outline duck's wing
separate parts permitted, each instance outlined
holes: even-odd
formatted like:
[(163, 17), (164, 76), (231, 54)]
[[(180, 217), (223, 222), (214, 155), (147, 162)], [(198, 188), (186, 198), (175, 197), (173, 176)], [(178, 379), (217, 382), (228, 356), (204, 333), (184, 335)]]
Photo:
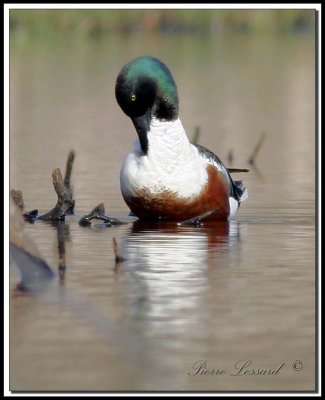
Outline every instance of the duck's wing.
[(249, 172), (245, 169), (235, 169), (227, 168), (222, 162), (219, 157), (205, 147), (195, 143), (191, 144), (196, 147), (199, 152), (201, 156), (205, 158), (209, 164), (214, 165), (217, 169), (223, 173), (229, 184), (230, 190), (230, 197), (233, 197), (239, 204), (247, 198), (248, 196), (246, 187), (243, 185), (242, 181), (234, 181), (231, 177), (230, 172)]

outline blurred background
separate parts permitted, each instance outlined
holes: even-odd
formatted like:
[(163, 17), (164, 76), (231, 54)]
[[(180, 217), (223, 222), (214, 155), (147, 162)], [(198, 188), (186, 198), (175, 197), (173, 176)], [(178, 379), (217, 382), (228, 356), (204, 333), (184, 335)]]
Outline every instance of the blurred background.
[[(72, 176), (76, 205), (76, 217), (66, 220), (66, 275), (64, 285), (56, 282), (46, 296), (20, 296), (11, 300), (11, 388), (19, 390), (313, 390), (315, 383), (315, 19), (315, 10), (30, 10), (10, 10), (10, 187), (22, 190), (27, 210), (38, 209), (41, 215), (54, 206), (56, 198), (51, 179), (52, 170), (58, 167), (64, 170), (68, 152), (74, 148), (76, 155)], [(180, 101), (180, 117), (190, 139), (198, 126), (200, 130), (199, 142), (217, 154), (227, 166), (251, 169), (247, 175), (237, 174), (233, 178), (244, 180), (250, 198), (241, 206), (236, 221), (217, 229), (191, 228), (179, 230), (125, 225), (108, 229), (82, 229), (77, 220), (102, 201), (111, 216), (126, 216), (129, 211), (120, 194), (119, 173), (123, 159), (132, 149), (136, 134), (131, 122), (118, 107), (114, 96), (115, 80), (122, 66), (134, 58), (145, 54), (160, 58), (170, 69), (177, 84)], [(26, 224), (26, 229), (51, 267), (58, 265), (57, 229), (49, 223)], [(234, 362), (251, 358), (256, 368), (286, 366), (276, 377), (247, 376), (240, 379), (230, 376)], [(222, 377), (188, 376), (194, 361), (206, 359), (211, 368), (225, 368), (229, 373)], [(117, 276), (114, 272), (113, 236), (120, 243), (127, 260)], [(247, 162), (264, 131), (265, 138), (253, 166)], [(303, 363), (303, 371), (295, 372), (290, 365), (297, 359)], [(12, 270), (12, 288), (19, 279), (18, 273)]]
[(103, 36), (114, 33), (125, 34), (146, 34), (150, 33), (161, 34), (175, 33), (189, 34), (217, 34), (233, 32), (250, 33), (256, 34), (264, 32), (271, 33), (283, 33), (312, 32), (314, 28), (314, 11), (301, 9), (273, 10), (258, 9), (254, 10), (167, 10), (103, 10), (12, 10), (10, 17), (10, 28), (26, 35), (40, 34), (45, 35), (53, 35), (59, 32), (63, 34), (74, 34), (94, 37)]

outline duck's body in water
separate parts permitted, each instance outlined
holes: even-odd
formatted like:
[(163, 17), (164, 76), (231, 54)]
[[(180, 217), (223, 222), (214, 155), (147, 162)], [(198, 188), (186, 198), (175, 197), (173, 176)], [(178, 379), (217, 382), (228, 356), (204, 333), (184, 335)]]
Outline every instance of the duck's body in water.
[(225, 220), (235, 215), (240, 204), (247, 196), (247, 192), (241, 182), (234, 182), (227, 169), (217, 156), (202, 146), (190, 143), (178, 114), (178, 97), (176, 85), (168, 68), (160, 60), (150, 57), (140, 57), (126, 65), (121, 70), (117, 79), (115, 92), (117, 101), (121, 108), (131, 119), (138, 134), (139, 139), (133, 152), (128, 155), (124, 161), (120, 175), (120, 180), (122, 195), (133, 213), (140, 218), (180, 221), (193, 218), (213, 209), (219, 210), (210, 217), (215, 220)]

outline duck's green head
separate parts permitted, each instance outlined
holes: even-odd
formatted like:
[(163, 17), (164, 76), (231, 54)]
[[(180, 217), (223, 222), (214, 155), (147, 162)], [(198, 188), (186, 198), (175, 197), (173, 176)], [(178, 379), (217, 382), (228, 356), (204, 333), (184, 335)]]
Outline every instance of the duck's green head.
[(167, 66), (157, 59), (148, 56), (138, 58), (123, 66), (117, 78), (115, 89), (116, 100), (122, 109), (132, 120), (139, 136), (140, 141), (143, 152), (146, 153), (148, 148), (147, 133), (150, 128), (150, 122), (152, 117), (162, 120), (171, 121), (177, 119), (178, 115), (178, 97), (177, 88), (173, 78)]

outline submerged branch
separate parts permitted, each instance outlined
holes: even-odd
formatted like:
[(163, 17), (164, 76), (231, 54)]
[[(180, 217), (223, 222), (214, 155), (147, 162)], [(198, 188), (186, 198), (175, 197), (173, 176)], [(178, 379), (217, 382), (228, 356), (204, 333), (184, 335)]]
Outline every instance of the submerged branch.
[(203, 221), (210, 217), (216, 213), (217, 213), (219, 209), (217, 208), (214, 209), (209, 211), (208, 211), (196, 217), (178, 223), (179, 226), (201, 226), (203, 225)]
[(82, 226), (90, 226), (93, 219), (98, 219), (103, 221), (107, 226), (111, 226), (125, 224), (125, 222), (123, 222), (115, 218), (107, 216), (105, 213), (105, 208), (103, 203), (101, 203), (93, 209), (89, 214), (85, 215), (80, 219), (79, 224)]

